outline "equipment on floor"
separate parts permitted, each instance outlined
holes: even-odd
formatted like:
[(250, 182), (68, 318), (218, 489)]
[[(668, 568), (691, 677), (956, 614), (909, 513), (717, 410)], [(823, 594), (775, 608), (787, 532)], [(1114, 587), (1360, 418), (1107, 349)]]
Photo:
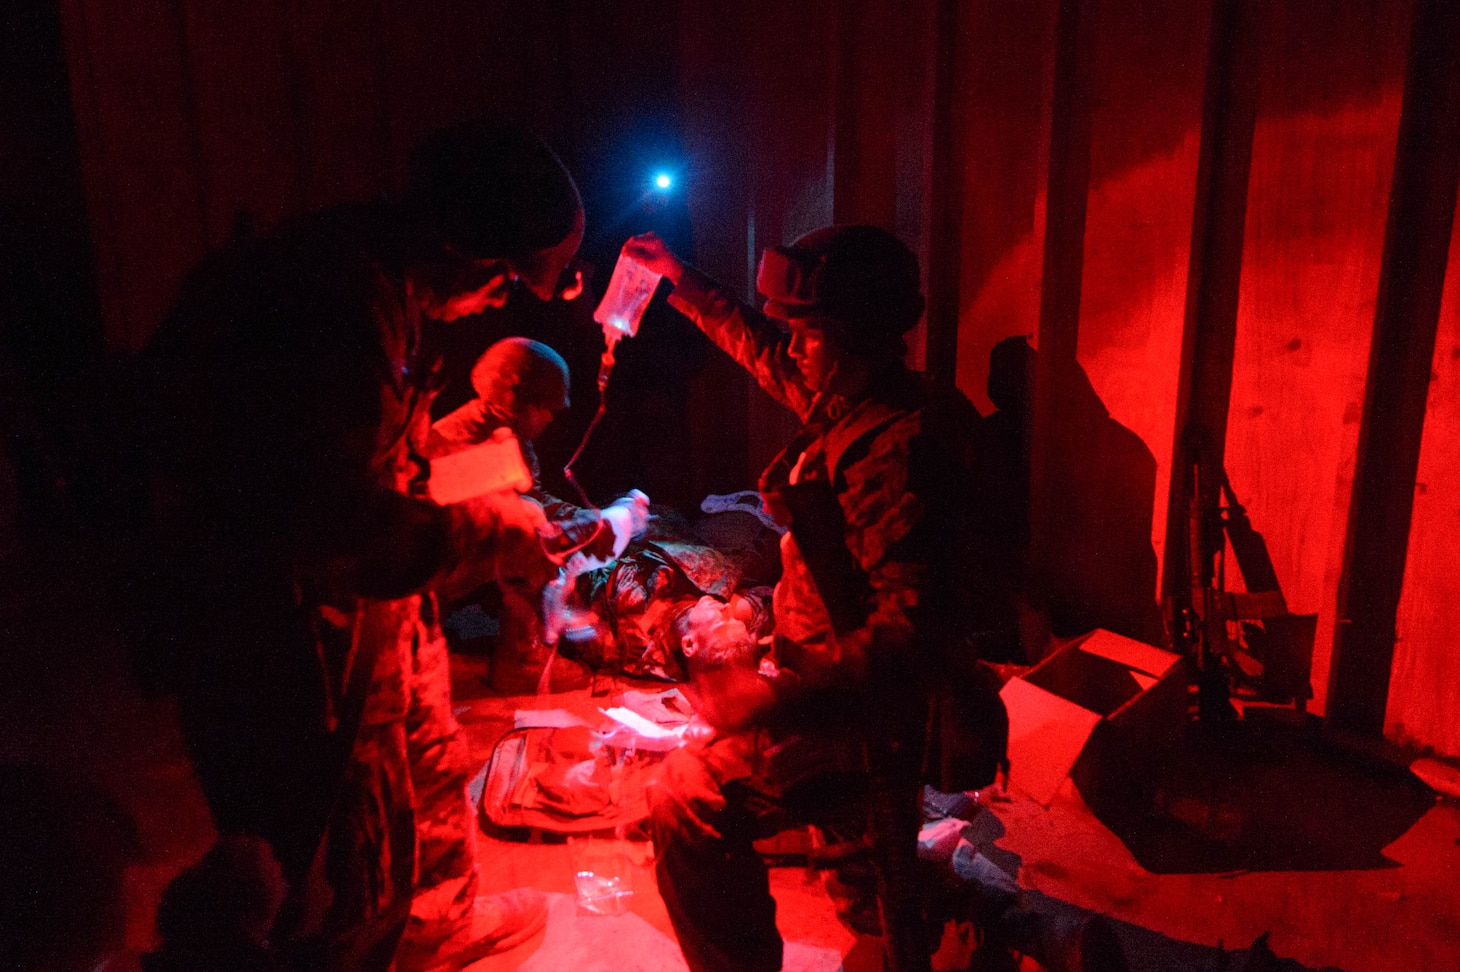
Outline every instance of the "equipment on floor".
[(651, 774), (669, 751), (678, 746), (693, 711), (677, 688), (658, 693), (625, 692), (621, 704), (602, 711), (593, 724), (561, 710), (518, 711), (515, 729), (497, 741), (486, 769), (479, 809), (481, 820), (486, 829), (525, 829), (531, 833), (578, 834), (627, 828), (648, 818), (647, 786)]

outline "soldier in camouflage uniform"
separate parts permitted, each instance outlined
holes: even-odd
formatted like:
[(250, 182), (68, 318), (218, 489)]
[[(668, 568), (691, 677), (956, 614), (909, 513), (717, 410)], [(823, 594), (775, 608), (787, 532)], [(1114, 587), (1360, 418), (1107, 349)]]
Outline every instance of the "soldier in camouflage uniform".
[(546, 917), (540, 892), (477, 897), (474, 820), (467, 802), (465, 750), (451, 710), (448, 667), (435, 590), (460, 590), (489, 579), (539, 587), (554, 570), (540, 549), (541, 510), (516, 495), (490, 495), (442, 508), (419, 497), (429, 470), (419, 451), (428, 430), (436, 367), (422, 352), (422, 318), (448, 320), (502, 303), (517, 283), (549, 300), (582, 237), (583, 213), (572, 179), (546, 146), (513, 127), (467, 124), (435, 138), (417, 158), (412, 204), (346, 207), (319, 213), (213, 258), (197, 271), (148, 354), (159, 411), (151, 439), (162, 530), (175, 570), (165, 578), (179, 604), (174, 656), (182, 720), (193, 760), (220, 832), (261, 835), (271, 843), (297, 896), (288, 914), (301, 926), (312, 901), (328, 901), (318, 963), (336, 969), (434, 968), (460, 965), (531, 935)]
[[(570, 374), (565, 360), (547, 344), (520, 337), (507, 337), (495, 343), (482, 354), (472, 369), (471, 380), (477, 396), (433, 424), (424, 450), (427, 458), (440, 458), (488, 441), (500, 429), (509, 429), (517, 439), (533, 482), (528, 495), (542, 507), (551, 535), (545, 541), (548, 550), (559, 561), (576, 551), (603, 563), (614, 560), (645, 527), (649, 499), (637, 490), (602, 509), (579, 507), (544, 491), (534, 443), (556, 416), (570, 405)], [(489, 684), (506, 694), (530, 694), (543, 684), (555, 692), (587, 685), (587, 671), (578, 662), (556, 654), (544, 641), (541, 592), (505, 587), (485, 604), (500, 617), (501, 627), (493, 653)]]
[(672, 754), (651, 801), (660, 888), (688, 964), (696, 972), (770, 972), (781, 967), (782, 949), (764, 867), (751, 842), (797, 823), (821, 823), (840, 835), (864, 832), (871, 844), (891, 968), (927, 969), (929, 950), (913, 856), (919, 824), (924, 748), (931, 699), (946, 669), (944, 654), (955, 641), (954, 619), (1001, 625), (1005, 619), (990, 583), (986, 618), (975, 602), (955, 603), (955, 592), (978, 591), (971, 574), (991, 576), (995, 546), (960, 546), (973, 536), (980, 416), (960, 394), (942, 391), (905, 367), (903, 334), (919, 320), (923, 306), (916, 258), (895, 237), (871, 226), (828, 227), (764, 255), (756, 287), (769, 298), (762, 316), (674, 257), (653, 234), (630, 239), (623, 251), (672, 281), (671, 302), (806, 424), (761, 480), (761, 492), (772, 513), (789, 528), (781, 543), (782, 574), (773, 599), (779, 676), (772, 678), (738, 667), (720, 672), (711, 718), (719, 731)]

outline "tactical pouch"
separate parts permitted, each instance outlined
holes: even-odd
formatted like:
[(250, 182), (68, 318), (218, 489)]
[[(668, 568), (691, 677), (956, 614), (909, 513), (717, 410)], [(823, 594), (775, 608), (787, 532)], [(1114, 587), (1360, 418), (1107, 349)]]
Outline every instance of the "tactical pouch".
[(790, 515), (790, 531), (821, 597), (836, 632), (842, 634), (855, 630), (866, 622), (870, 589), (868, 578), (857, 563), (847, 545), (844, 515), (832, 484), (823, 478), (783, 486), (779, 490), (779, 498)]

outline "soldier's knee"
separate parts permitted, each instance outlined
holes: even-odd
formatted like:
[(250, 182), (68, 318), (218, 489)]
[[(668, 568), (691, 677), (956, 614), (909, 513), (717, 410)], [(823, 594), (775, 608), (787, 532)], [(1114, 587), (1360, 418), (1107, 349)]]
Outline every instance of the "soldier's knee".
[(662, 779), (654, 779), (647, 787), (650, 829), (656, 846), (662, 846), (672, 835), (681, 812), (677, 802)]
[(649, 783), (646, 789), (651, 825), (656, 836), (666, 835), (673, 830), (675, 822), (691, 811), (685, 801), (684, 773), (677, 767), (679, 752), (674, 752), (666, 761), (661, 770)]
[(726, 805), (718, 785), (703, 765), (687, 750), (676, 750), (666, 761), (661, 771), (647, 788), (651, 827), (656, 844), (661, 850), (669, 843), (692, 842), (719, 835), (714, 822)]

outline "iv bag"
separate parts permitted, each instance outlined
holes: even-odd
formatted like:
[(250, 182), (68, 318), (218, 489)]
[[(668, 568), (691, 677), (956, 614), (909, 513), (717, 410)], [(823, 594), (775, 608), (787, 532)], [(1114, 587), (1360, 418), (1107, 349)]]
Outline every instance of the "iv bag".
[(636, 335), (645, 309), (652, 298), (662, 275), (653, 271), (626, 255), (620, 254), (605, 294), (594, 313), (594, 320), (602, 325), (606, 341), (612, 344), (622, 337), (631, 337)]

